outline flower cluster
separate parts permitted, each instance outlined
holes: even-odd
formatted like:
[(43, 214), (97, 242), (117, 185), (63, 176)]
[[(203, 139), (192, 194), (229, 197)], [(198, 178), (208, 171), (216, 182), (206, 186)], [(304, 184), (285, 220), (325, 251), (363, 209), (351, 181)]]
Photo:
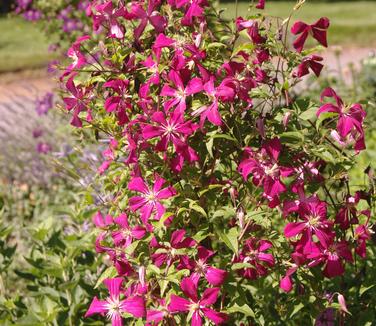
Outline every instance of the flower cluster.
[[(302, 276), (322, 266), (322, 276), (330, 278), (343, 274), (356, 255), (365, 258), (367, 241), (370, 236), (370, 210), (358, 208), (358, 202), (367, 205), (366, 191), (351, 194), (346, 177), (333, 182), (334, 167), (346, 170), (348, 153), (365, 149), (363, 127), (365, 112), (360, 104), (345, 105), (332, 89), (323, 90), (322, 99), (333, 97), (336, 103), (325, 103), (314, 116), (307, 117), (308, 107), (300, 107), (290, 95), (295, 84), (311, 70), (318, 76), (322, 69), (322, 57), (304, 52), (305, 42), (309, 35), (326, 47), (329, 19), (322, 18), (312, 25), (297, 21), (290, 30), (296, 37), (291, 51), (280, 39), (280, 30), (275, 31), (262, 15), (247, 19), (238, 16), (233, 24), (226, 22), (207, 1), (154, 0), (125, 2), (99, 1), (92, 4), (87, 12), (92, 20), (93, 36), (81, 35), (67, 51), (72, 62), (60, 76), (66, 90), (65, 107), (72, 116), (71, 124), (76, 127), (92, 128), (98, 137), (107, 139), (109, 146), (103, 153), (104, 161), (98, 172), (112, 196), (93, 218), (100, 232), (96, 241), (96, 252), (105, 254), (111, 265), (110, 272), (117, 277), (104, 281), (111, 295), (104, 301), (94, 299), (86, 315), (107, 314), (114, 325), (122, 325), (122, 318), (145, 318), (150, 326), (162, 323), (202, 325), (204, 319), (215, 324), (245, 320), (240, 305), (246, 305), (251, 289), (238, 290), (234, 282), (252, 282), (272, 274), (280, 278), (280, 287), (288, 293)], [(255, 9), (264, 9), (265, 1), (259, 1)], [(327, 186), (339, 192), (335, 197)], [(280, 272), (281, 266), (286, 266), (286, 274)]]

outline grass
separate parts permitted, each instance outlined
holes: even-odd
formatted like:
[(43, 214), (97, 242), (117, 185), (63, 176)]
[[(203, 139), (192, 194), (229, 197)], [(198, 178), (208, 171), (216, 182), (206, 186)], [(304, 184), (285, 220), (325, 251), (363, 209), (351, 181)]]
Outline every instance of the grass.
[(34, 69), (44, 67), (51, 57), (51, 54), (48, 53), (48, 41), (37, 25), (38, 24), (29, 23), (18, 17), (7, 18), (3, 17), (0, 20), (0, 73), (30, 69)]
[[(330, 45), (339, 45), (357, 47), (370, 47), (376, 45), (376, 2), (337, 2), (317, 3), (312, 0), (308, 0), (298, 12), (293, 15), (293, 21), (299, 19), (308, 22), (315, 22), (319, 17), (326, 16), (331, 19), (331, 26), (328, 37)], [(30, 23), (25, 21), (21, 18), (15, 17), (8, 18), (2, 17), (0, 21), (0, 73), (39, 68), (45, 66), (51, 56), (48, 52), (48, 41), (44, 36), (37, 24)], [(273, 16), (286, 17), (290, 14), (295, 2), (278, 2), (266, 1), (266, 13)], [(223, 16), (230, 19), (235, 17), (235, 2), (222, 2), (220, 6), (227, 9)], [(239, 1), (238, 8), (238, 15), (246, 16), (249, 12), (248, 9), (252, 1)]]
[[(355, 2), (314, 2), (311, 0), (307, 0), (305, 4), (293, 15), (292, 21), (298, 20), (302, 20), (308, 23), (313, 23), (319, 18), (325, 16), (329, 18), (331, 22), (331, 26), (328, 35), (328, 40), (330, 45), (338, 45), (358, 47), (370, 47), (376, 45), (376, 2), (359, 1)], [(265, 12), (269, 15), (287, 18), (292, 11), (295, 2), (278, 2), (266, 1), (266, 7)], [(233, 2), (224, 2), (220, 4), (220, 8), (227, 8), (223, 16), (230, 19), (235, 17), (235, 1)], [(248, 11), (250, 5), (253, 1), (243, 2), (239, 1), (237, 14), (244, 17), (248, 14), (253, 13), (255, 9)]]

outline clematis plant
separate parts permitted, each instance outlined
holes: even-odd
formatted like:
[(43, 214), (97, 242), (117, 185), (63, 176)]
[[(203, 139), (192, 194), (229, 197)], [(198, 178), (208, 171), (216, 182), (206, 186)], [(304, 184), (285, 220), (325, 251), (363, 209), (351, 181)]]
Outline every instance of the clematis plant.
[[(114, 285), (107, 300), (94, 299), (86, 316), (98, 313), (110, 317), (114, 326), (126, 319), (129, 325), (146, 323), (150, 325), (255, 324), (288, 324), (292, 317), (299, 324), (318, 317), (329, 306), (326, 291), (345, 293), (335, 278), (356, 273), (355, 255), (364, 264), (371, 237), (372, 219), (372, 194), (369, 189), (354, 189), (349, 180), (349, 172), (355, 156), (365, 148), (364, 134), (365, 110), (360, 104), (344, 102), (332, 88), (324, 89), (321, 99), (304, 100), (296, 87), (305, 75), (319, 76), (323, 68), (323, 58), (315, 53), (315, 49), (304, 49), (309, 35), (326, 47), (329, 18), (322, 18), (313, 24), (298, 21), (289, 27), (292, 18), (280, 23), (262, 12), (266, 1), (256, 2), (249, 17), (237, 17), (232, 21), (225, 20), (210, 1), (105, 1), (92, 1), (85, 11), (91, 27), (72, 42), (68, 55), (73, 60), (61, 71), (65, 109), (82, 140), (95, 139), (108, 144), (97, 176), (103, 183), (103, 200), (99, 203), (94, 221), (99, 230), (95, 246), (105, 263), (98, 284), (109, 275)], [(293, 35), (280, 38), (282, 33)], [(273, 309), (266, 308), (274, 301)]]

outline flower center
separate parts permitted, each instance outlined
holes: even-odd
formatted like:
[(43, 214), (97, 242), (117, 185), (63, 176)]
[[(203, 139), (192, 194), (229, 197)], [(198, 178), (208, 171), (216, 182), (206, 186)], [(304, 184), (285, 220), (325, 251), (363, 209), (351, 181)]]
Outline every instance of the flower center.
[(307, 219), (307, 225), (310, 227), (315, 227), (320, 224), (320, 217), (315, 215), (309, 215)]
[(131, 230), (127, 229), (124, 229), (122, 232), (125, 237), (128, 237), (132, 235)]
[(148, 195), (147, 193), (145, 197), (149, 202), (152, 202), (156, 200), (156, 195), (155, 193), (151, 191), (150, 193), (149, 191)]
[(190, 310), (192, 311), (196, 311), (199, 310), (200, 306), (199, 303), (192, 303), (190, 306)]
[(114, 315), (116, 315), (120, 314), (120, 302), (119, 298), (108, 297), (106, 301), (107, 301), (106, 307), (108, 310), (107, 315), (108, 319), (112, 319)]
[(277, 176), (278, 172), (278, 166), (279, 165), (275, 164), (271, 167), (265, 167), (265, 174), (269, 176)]
[(205, 271), (207, 266), (200, 258), (196, 264), (196, 271), (201, 274), (205, 273)]

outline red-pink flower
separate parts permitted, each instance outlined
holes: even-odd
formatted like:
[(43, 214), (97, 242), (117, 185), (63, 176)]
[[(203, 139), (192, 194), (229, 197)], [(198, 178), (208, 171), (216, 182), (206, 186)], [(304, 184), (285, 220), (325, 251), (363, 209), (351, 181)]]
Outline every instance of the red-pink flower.
[(166, 18), (161, 15), (156, 9), (160, 6), (160, 0), (152, 0), (147, 2), (148, 6), (146, 12), (141, 4), (141, 3), (135, 2), (132, 3), (130, 11), (130, 15), (132, 19), (139, 19), (140, 23), (138, 27), (134, 30), (134, 37), (138, 40), (147, 26), (148, 22), (154, 27), (155, 31), (159, 33), (163, 32), (166, 26), (167, 22)]
[(176, 150), (187, 147), (186, 138), (192, 134), (199, 127), (190, 121), (184, 121), (184, 115), (177, 109), (172, 112), (166, 116), (166, 114), (160, 111), (153, 113), (151, 120), (154, 124), (152, 125), (146, 125), (142, 127), (142, 134), (145, 139), (151, 139), (157, 137), (161, 138), (156, 146), (156, 150), (161, 151), (166, 151), (169, 143), (173, 144)]
[(272, 243), (266, 240), (259, 240), (255, 238), (247, 239), (241, 251), (238, 256), (234, 259), (234, 263), (246, 263), (250, 265), (249, 267), (239, 270), (239, 274), (246, 278), (251, 279), (256, 279), (260, 277), (264, 276), (268, 273), (268, 269), (274, 266), (275, 262), (274, 258), (272, 254), (265, 252), (272, 248)]
[(183, 25), (189, 26), (193, 24), (193, 21), (194, 17), (201, 18), (202, 18), (204, 13), (204, 9), (203, 7), (208, 5), (208, 2), (205, 0), (176, 0), (176, 7), (179, 8), (183, 8), (185, 14), (182, 20), (181, 21)]
[(311, 246), (311, 252), (306, 257), (313, 260), (307, 266), (311, 267), (315, 266), (321, 263), (325, 263), (323, 274), (329, 278), (342, 275), (345, 270), (342, 262), (346, 261), (352, 263), (353, 259), (352, 254), (348, 246), (348, 243), (344, 240), (337, 242), (332, 241), (324, 246), (319, 244)]
[(305, 57), (302, 61), (302, 63), (298, 66), (296, 70), (293, 74), (294, 77), (302, 77), (309, 74), (309, 69), (311, 69), (318, 78), (324, 66), (320, 62), (324, 60), (321, 56), (315, 55), (311, 55), (307, 57)]
[(183, 256), (181, 260), (181, 267), (186, 269), (190, 269), (194, 273), (191, 275), (197, 275), (197, 277), (204, 276), (209, 283), (214, 286), (220, 286), (224, 281), (228, 273), (224, 270), (216, 268), (211, 266), (207, 263), (208, 259), (215, 255), (214, 251), (209, 250), (202, 246), (200, 246), (196, 249), (198, 250), (197, 255), (197, 259), (189, 259), (188, 256)]
[(345, 230), (349, 228), (351, 224), (355, 224), (358, 223), (357, 212), (356, 206), (359, 202), (360, 198), (360, 193), (356, 192), (354, 196), (349, 196), (351, 195), (346, 196), (345, 202), (343, 206), (341, 207), (336, 215), (336, 217), (335, 222), (339, 224), (341, 228)]
[(361, 105), (357, 103), (350, 105), (345, 105), (340, 97), (336, 93), (332, 88), (326, 88), (321, 95), (321, 101), (323, 101), (325, 97), (333, 98), (335, 100), (335, 104), (331, 103), (327, 103), (320, 107), (316, 114), (319, 116), (323, 113), (328, 112), (338, 113), (338, 118), (337, 129), (341, 138), (345, 138), (349, 135), (353, 137), (356, 142), (355, 147), (356, 150), (360, 150), (365, 148), (364, 139), (363, 123), (366, 116), (366, 112), (363, 109)]
[(91, 38), (89, 37), (91, 36), (84, 36), (77, 38), (77, 39), (68, 50), (67, 52), (67, 56), (72, 60), (72, 63), (66, 68), (64, 72), (60, 78), (61, 80), (68, 75), (72, 73), (75, 69), (79, 69), (87, 63), (86, 57), (85, 56), (81, 51), (81, 43)]
[(273, 203), (273, 206), (278, 203), (279, 194), (285, 191), (287, 189), (281, 180), (281, 176), (286, 176), (291, 173), (291, 170), (286, 169), (286, 174), (283, 168), (279, 166), (279, 157), (282, 150), (282, 146), (280, 140), (276, 138), (264, 142), (260, 150), (257, 151), (250, 148), (246, 148), (245, 153), (245, 158), (239, 165), (238, 170), (246, 181), (251, 173), (253, 177), (252, 180), (256, 186), (263, 186), (264, 196)]
[(133, 226), (135, 227), (130, 227), (128, 220), (128, 216), (124, 213), (123, 213), (113, 220), (119, 227), (118, 231), (113, 231), (112, 234), (113, 239), (116, 246), (121, 246), (128, 247), (132, 243), (134, 239), (138, 240), (143, 238), (145, 236), (146, 232), (145, 228), (139, 225)]
[(211, 103), (202, 107), (191, 113), (195, 116), (200, 115), (200, 126), (202, 127), (207, 118), (213, 124), (218, 126), (222, 125), (221, 117), (218, 109), (219, 105), (219, 101), (227, 102), (232, 100), (234, 98), (235, 94), (234, 90), (230, 87), (227, 86), (222, 83), (217, 88), (215, 85), (215, 80), (214, 76), (211, 76), (208, 81), (204, 84), (203, 88), (206, 95)]
[(363, 224), (357, 226), (355, 230), (355, 237), (357, 244), (357, 248), (356, 246), (355, 251), (360, 257), (365, 258), (366, 256), (366, 242), (371, 238), (371, 234), (373, 233), (369, 225), (370, 214), (371, 214), (369, 210), (365, 210), (361, 212), (361, 214), (366, 216), (367, 217), (367, 221)]
[(199, 299), (197, 294), (198, 286), (198, 279), (193, 277), (186, 277), (181, 282), (181, 288), (184, 294), (188, 299), (175, 295), (171, 295), (168, 309), (171, 313), (182, 312), (190, 313), (192, 317), (191, 322), (192, 326), (202, 326), (202, 317), (207, 318), (217, 325), (224, 323), (227, 319), (227, 315), (210, 308), (217, 301), (220, 290), (219, 288), (207, 288)]
[(172, 107), (176, 106), (176, 109), (180, 112), (184, 112), (186, 108), (186, 98), (191, 95), (198, 93), (202, 90), (202, 81), (198, 78), (194, 78), (186, 82), (186, 87), (181, 75), (174, 70), (170, 70), (167, 80), (174, 86), (167, 85), (166, 83), (163, 87), (160, 95), (173, 98), (164, 103), (164, 110), (167, 111)]
[(103, 87), (111, 89), (117, 94), (114, 94), (107, 96), (104, 106), (105, 110), (110, 113), (115, 112), (118, 120), (118, 125), (123, 125), (129, 121), (126, 110), (131, 108), (131, 97), (128, 92), (129, 80), (116, 79), (114, 80), (110, 80), (103, 84)]
[(162, 205), (161, 200), (170, 198), (176, 195), (176, 190), (171, 186), (164, 188), (162, 188), (166, 181), (162, 178), (160, 176), (156, 176), (153, 187), (151, 187), (145, 183), (145, 181), (140, 177), (135, 177), (130, 181), (128, 185), (128, 189), (134, 191), (141, 193), (141, 195), (130, 198), (129, 201), (130, 207), (132, 211), (140, 210), (141, 216), (142, 221), (146, 224), (151, 215), (155, 213), (155, 218), (158, 219), (164, 214), (165, 210), (164, 206)]
[(65, 106), (68, 111), (73, 111), (73, 116), (71, 122), (72, 125), (76, 127), (82, 127), (82, 122), (79, 116), (80, 112), (87, 110), (88, 100), (87, 95), (91, 93), (80, 85), (76, 86), (74, 82), (74, 77), (73, 76), (67, 80), (66, 87), (69, 92), (70, 92), (71, 96), (69, 97), (64, 97), (63, 99)]
[(291, 256), (294, 262), (291, 266), (287, 271), (285, 276), (280, 280), (280, 287), (283, 291), (288, 292), (292, 291), (293, 284), (292, 280), (292, 276), (305, 261), (306, 260), (305, 256), (301, 253), (297, 251), (290, 255)]
[(104, 283), (108, 289), (110, 295), (107, 299), (103, 301), (99, 300), (95, 296), (88, 310), (85, 315), (86, 318), (94, 314), (98, 314), (105, 315), (111, 320), (113, 326), (123, 326), (122, 317), (122, 313), (128, 313), (133, 315), (134, 317), (139, 318), (144, 317), (146, 313), (145, 307), (145, 303), (143, 298), (138, 296), (129, 297), (122, 300), (120, 298), (122, 291), (121, 287), (123, 280), (122, 278), (104, 279)]
[(105, 24), (109, 31), (108, 33), (108, 37), (121, 39), (124, 37), (124, 28), (118, 21), (119, 17), (129, 18), (129, 14), (123, 6), (117, 9), (114, 9), (112, 1), (108, 1), (104, 3), (97, 5), (95, 8), (97, 12), (93, 17), (93, 27), (96, 32), (101, 25)]
[(313, 24), (309, 25), (301, 21), (296, 22), (291, 29), (292, 34), (297, 35), (301, 34), (293, 43), (294, 48), (299, 52), (302, 51), (306, 40), (309, 34), (310, 34), (321, 44), (327, 48), (327, 30), (330, 24), (329, 18), (323, 17)]
[(327, 246), (331, 241), (334, 236), (332, 229), (333, 222), (327, 220), (327, 207), (326, 202), (320, 201), (318, 198), (314, 197), (314, 200), (309, 200), (300, 204), (298, 211), (299, 216), (304, 221), (300, 222), (293, 222), (289, 223), (285, 226), (284, 233), (287, 238), (293, 237), (301, 234), (300, 242), (303, 246), (312, 242), (312, 236), (315, 235), (319, 240), (322, 244)]
[(147, 311), (147, 315), (146, 319), (147, 323), (151, 323), (151, 325), (156, 325), (163, 321), (166, 317), (170, 315), (169, 311), (164, 299), (158, 299), (152, 301), (157, 304), (157, 308), (148, 309)]
[(181, 258), (181, 256), (186, 255), (179, 249), (189, 248), (193, 247), (196, 243), (194, 239), (185, 236), (186, 231), (181, 229), (182, 230), (177, 230), (172, 233), (171, 237), (169, 242), (165, 242), (161, 244), (154, 238), (152, 240), (150, 244), (151, 247), (155, 248), (159, 251), (153, 254), (152, 253), (152, 258), (155, 265), (159, 267), (166, 263), (168, 267), (175, 261)]
[(265, 0), (259, 0), (257, 5), (256, 6), (257, 9), (264, 9), (265, 7)]

